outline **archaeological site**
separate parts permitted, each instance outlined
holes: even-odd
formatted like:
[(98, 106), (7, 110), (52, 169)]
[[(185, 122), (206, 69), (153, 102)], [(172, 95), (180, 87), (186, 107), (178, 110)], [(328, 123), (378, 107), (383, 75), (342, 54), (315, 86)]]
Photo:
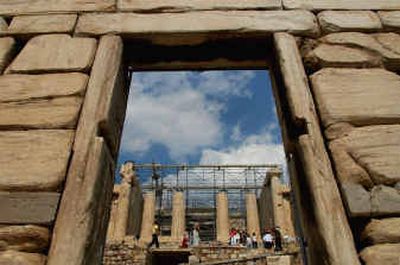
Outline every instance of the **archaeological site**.
[[(0, 265), (107, 265), (154, 264), (263, 265), (400, 265), (400, 0), (0, 0)], [(279, 164), (181, 164), (118, 162), (132, 76), (134, 72), (159, 71), (207, 71), (240, 69), (269, 70), (287, 166)], [(233, 244), (231, 227), (250, 233), (251, 243)], [(273, 230), (275, 249), (263, 248), (267, 227)], [(282, 179), (286, 171), (291, 178), (287, 183)], [(149, 246), (157, 238), (161, 247)], [(236, 184), (225, 180), (229, 177), (239, 180)], [(277, 248), (279, 233), (283, 246)], [(164, 175), (168, 175), (172, 181), (165, 182)], [(196, 230), (201, 236), (200, 243), (196, 238)]]

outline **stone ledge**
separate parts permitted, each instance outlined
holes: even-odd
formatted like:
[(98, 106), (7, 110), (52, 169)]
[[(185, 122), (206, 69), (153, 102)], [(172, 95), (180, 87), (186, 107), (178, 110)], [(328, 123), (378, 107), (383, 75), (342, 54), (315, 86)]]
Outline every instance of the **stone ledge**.
[(29, 14), (40, 13), (44, 14), (53, 13), (77, 12), (100, 11), (110, 11), (115, 10), (115, 0), (84, 0), (86, 1), (78, 0), (34, 0), (36, 1), (28, 0), (21, 0), (15, 1), (0, 1), (0, 15), (7, 15), (9, 16), (14, 15)]
[[(101, 14), (84, 14), (79, 18), (76, 33), (80, 35), (103, 35), (109, 33), (118, 34), (128, 37), (135, 37), (151, 39), (154, 42), (174, 45), (182, 41), (181, 39), (186, 37), (186, 42), (193, 43), (199, 43), (203, 42), (205, 38), (212, 36), (221, 38), (242, 35), (260, 34), (261, 35), (270, 34), (274, 32), (287, 31), (296, 35), (315, 36), (318, 34), (318, 27), (315, 16), (311, 12), (298, 10), (298, 11), (209, 11), (200, 12), (151, 14), (120, 13), (116, 14), (99, 13)], [(160, 37), (159, 41), (156, 37)]]
[(285, 9), (297, 9), (320, 10), (400, 10), (400, 1), (396, 0), (362, 0), (362, 4), (360, 0), (283, 0), (283, 5)]
[(63, 14), (57, 15), (39, 15), (17, 16), (12, 19), (11, 23), (8, 27), (4, 29), (0, 29), (0, 35), (28, 35), (50, 33), (71, 33), (75, 25), (77, 18), (77, 14)]
[(385, 28), (390, 29), (400, 30), (400, 11), (393, 11), (389, 12), (385, 11), (378, 12), (378, 13), (381, 19), (382, 23)]
[(282, 9), (281, 0), (249, 0), (245, 1), (229, 0), (220, 0), (216, 1), (210, 0), (151, 0), (153, 1), (145, 0), (119, 0), (117, 4), (117, 9), (123, 11), (146, 12), (152, 12), (156, 13), (161, 12), (179, 12), (199, 10), (251, 10), (258, 9), (256, 10), (265, 9)]

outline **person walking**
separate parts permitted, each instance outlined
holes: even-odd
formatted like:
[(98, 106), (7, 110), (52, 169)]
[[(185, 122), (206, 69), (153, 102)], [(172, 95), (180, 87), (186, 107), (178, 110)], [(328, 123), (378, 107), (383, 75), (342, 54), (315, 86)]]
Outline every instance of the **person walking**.
[(196, 223), (193, 229), (192, 234), (192, 245), (194, 246), (198, 246), (200, 243), (200, 238), (199, 231), (200, 227), (198, 223)]
[(159, 242), (158, 237), (160, 233), (160, 228), (158, 222), (156, 222), (153, 224), (152, 231), (152, 240), (148, 246), (148, 249), (152, 247), (155, 243), (157, 249), (158, 247), (159, 249)]
[(278, 251), (282, 251), (282, 236), (280, 230), (280, 228), (278, 226), (273, 229), (273, 230), (275, 241), (275, 249), (273, 250)]
[(251, 241), (252, 239), (252, 248), (257, 249), (255, 248), (259, 248), (258, 247), (257, 237), (255, 232), (253, 232), (252, 237)]
[(273, 237), (269, 229), (264, 233), (262, 240), (263, 239), (264, 248), (268, 249), (269, 251), (273, 246)]

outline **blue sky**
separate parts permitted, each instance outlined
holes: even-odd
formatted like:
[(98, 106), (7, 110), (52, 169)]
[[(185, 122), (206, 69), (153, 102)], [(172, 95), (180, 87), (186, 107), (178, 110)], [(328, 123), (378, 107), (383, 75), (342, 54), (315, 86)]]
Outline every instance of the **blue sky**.
[(131, 87), (118, 164), (122, 163), (127, 160), (133, 160), (138, 163), (148, 163), (154, 161), (158, 163), (217, 164), (241, 164), (284, 163), (284, 157), (279, 126), (277, 120), (268, 71), (257, 70), (245, 71), (233, 70), (235, 71), (207, 71), (195, 72), (191, 71), (167, 72), (134, 72)]

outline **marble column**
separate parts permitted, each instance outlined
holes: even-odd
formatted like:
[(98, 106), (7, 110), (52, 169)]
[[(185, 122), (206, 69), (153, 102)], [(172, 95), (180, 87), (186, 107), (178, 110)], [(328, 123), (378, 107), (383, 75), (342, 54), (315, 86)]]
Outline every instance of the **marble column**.
[(185, 205), (184, 196), (183, 192), (179, 191), (176, 191), (173, 195), (172, 215), (171, 236), (171, 240), (174, 241), (180, 241), (184, 233), (185, 229)]
[(251, 235), (256, 232), (256, 235), (259, 241), (261, 239), (260, 234), (260, 226), (258, 210), (256, 193), (249, 192), (245, 194), (246, 204), (247, 232)]
[(155, 219), (155, 196), (154, 192), (151, 192), (144, 194), (144, 201), (142, 217), (142, 221), (140, 237), (140, 242), (146, 244), (150, 242), (151, 242), (152, 236), (152, 227), (154, 223)]
[(224, 243), (228, 243), (229, 237), (229, 232), (230, 224), (229, 219), (228, 198), (227, 193), (222, 191), (216, 195), (216, 204), (217, 218), (216, 223), (217, 241)]

